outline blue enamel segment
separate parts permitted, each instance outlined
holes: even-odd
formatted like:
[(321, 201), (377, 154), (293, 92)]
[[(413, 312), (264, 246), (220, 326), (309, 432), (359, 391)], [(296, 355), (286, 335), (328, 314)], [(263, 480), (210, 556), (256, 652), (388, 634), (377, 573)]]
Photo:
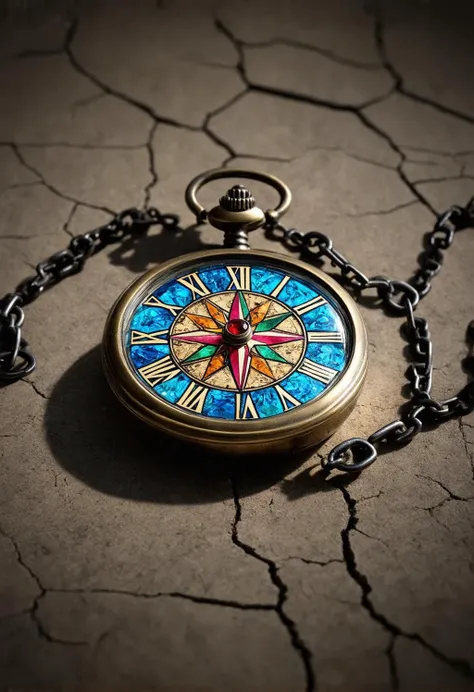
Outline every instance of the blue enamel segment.
[[(350, 341), (340, 310), (325, 290), (310, 279), (301, 279), (279, 267), (255, 265), (250, 254), (248, 261), (231, 260), (228, 264), (234, 268), (240, 264), (251, 267), (251, 291), (268, 297), (287, 275), (291, 277), (274, 299), (292, 312), (308, 332), (336, 332), (343, 335), (344, 343), (319, 342), (307, 343), (305, 353), (300, 353), (298, 363), (304, 358), (340, 372), (344, 372), (351, 349)], [(176, 359), (176, 354), (170, 353), (170, 344), (156, 344), (130, 345), (132, 329), (148, 334), (159, 331), (173, 332), (175, 320), (181, 316), (163, 308), (141, 305), (135, 308), (123, 338), (127, 349), (129, 366), (134, 375), (159, 398), (175, 405), (193, 380), (184, 370), (181, 360), (181, 372), (170, 380), (156, 384), (153, 389), (137, 370), (166, 356)], [(283, 403), (276, 388), (276, 384), (302, 404), (309, 403), (324, 393), (328, 386), (316, 379), (295, 370), (282, 380), (275, 382), (268, 381), (267, 387), (241, 392), (241, 417), (249, 396), (260, 419), (284, 414), (292, 408), (290, 400)], [(231, 289), (232, 278), (223, 263), (183, 269), (182, 273), (155, 289), (153, 295), (165, 304), (177, 306), (184, 310), (195, 301), (192, 291), (178, 282), (177, 278), (196, 272), (210, 292), (208, 298), (213, 299), (212, 294), (235, 290), (235, 286)], [(232, 389), (217, 389), (202, 381), (208, 390), (201, 416), (226, 420), (235, 420), (236, 391)], [(328, 302), (300, 316), (293, 312), (295, 308), (319, 296), (325, 297)], [(164, 333), (161, 338), (169, 340), (168, 333)], [(224, 313), (228, 313), (228, 307), (223, 307)], [(281, 312), (281, 305), (275, 312)], [(222, 305), (230, 305), (223, 300)], [(207, 309), (204, 305), (204, 315)]]
[(175, 319), (170, 311), (161, 308), (151, 307), (141, 305), (136, 310), (132, 318), (130, 325), (130, 329), (132, 329), (148, 333), (169, 328)]
[(227, 290), (231, 282), (231, 278), (226, 268), (221, 266), (214, 267), (208, 268), (199, 271), (199, 276), (201, 279), (211, 292), (221, 292)]
[(278, 300), (292, 307), (295, 307), (316, 297), (320, 294), (302, 282), (292, 278), (284, 287), (278, 296)]
[(341, 371), (344, 367), (346, 358), (344, 344), (340, 343), (312, 343), (307, 346), (306, 357), (322, 365), (327, 366), (336, 370)]
[(303, 404), (315, 398), (325, 389), (325, 385), (318, 380), (312, 378), (302, 373), (296, 371), (280, 384), (284, 389)]
[(170, 282), (153, 293), (154, 296), (167, 305), (174, 305), (183, 307), (189, 304), (192, 300), (192, 293), (188, 288), (177, 282)]
[(133, 363), (138, 369), (169, 354), (169, 345), (157, 345), (142, 345), (144, 346), (136, 345), (130, 347), (130, 356)]
[(273, 291), (283, 278), (285, 274), (258, 267), (252, 267), (251, 272), (251, 287), (253, 291), (267, 295), (268, 295)]
[(334, 308), (328, 304), (323, 304), (322, 306), (318, 307), (302, 316), (303, 322), (308, 331), (343, 331), (341, 321)]
[(276, 390), (273, 386), (271, 386), (264, 389), (257, 390), (251, 393), (251, 397), (260, 418), (263, 418), (276, 415), (283, 412), (283, 407)]
[(180, 398), (192, 380), (184, 373), (181, 373), (170, 380), (159, 383), (154, 387), (154, 391), (168, 401), (174, 404)]
[(210, 389), (210, 390), (206, 398), (203, 410), (203, 415), (212, 417), (228, 419), (235, 419), (235, 393), (225, 390)]

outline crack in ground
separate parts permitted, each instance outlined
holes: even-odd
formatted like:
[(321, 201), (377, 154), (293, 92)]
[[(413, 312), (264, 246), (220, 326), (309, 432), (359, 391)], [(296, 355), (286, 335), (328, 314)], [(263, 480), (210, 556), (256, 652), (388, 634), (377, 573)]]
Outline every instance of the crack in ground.
[(72, 103), (71, 108), (73, 112), (89, 105), (96, 103), (104, 98), (108, 95), (102, 91), (99, 91), (94, 94), (85, 98), (77, 100), (76, 102)]
[(357, 501), (352, 498), (348, 490), (342, 484), (338, 484), (348, 509), (349, 518), (346, 527), (341, 531), (342, 547), (344, 559), (349, 577), (357, 584), (361, 592), (361, 604), (371, 618), (379, 624), (384, 630), (392, 635), (392, 643), (386, 651), (389, 661), (389, 667), (392, 678), (392, 685), (394, 689), (398, 689), (399, 682), (396, 673), (396, 663), (393, 653), (393, 648), (396, 638), (401, 637), (418, 643), (439, 660), (448, 665), (457, 672), (465, 677), (474, 678), (474, 670), (468, 662), (464, 660), (450, 657), (439, 650), (417, 633), (407, 632), (397, 625), (376, 609), (370, 597), (373, 590), (366, 575), (362, 573), (357, 565), (355, 553), (351, 543), (350, 533), (356, 529), (359, 519), (357, 515)]
[(178, 592), (155, 592), (151, 593), (143, 592), (136, 592), (131, 590), (123, 589), (94, 588), (90, 589), (58, 589), (52, 588), (47, 590), (48, 593), (61, 593), (72, 594), (95, 595), (113, 595), (130, 597), (150, 600), (162, 598), (169, 598), (187, 600), (199, 604), (211, 605), (249, 611), (275, 611), (275, 605), (271, 603), (245, 603), (229, 599), (223, 599), (201, 596)]
[(300, 635), (295, 621), (289, 617), (284, 608), (288, 593), (288, 588), (279, 575), (279, 569), (275, 562), (259, 554), (256, 549), (244, 542), (239, 537), (238, 528), (242, 518), (242, 507), (234, 479), (229, 479), (232, 490), (235, 510), (235, 514), (231, 535), (233, 544), (246, 554), (266, 565), (272, 583), (277, 590), (278, 594), (277, 604), (273, 607), (289, 636), (292, 645), (301, 660), (304, 669), (306, 682), (306, 692), (313, 692), (316, 688), (316, 677), (312, 665), (312, 654)]
[(338, 563), (344, 563), (344, 560), (341, 558), (332, 558), (325, 560), (316, 560), (305, 558), (298, 556), (289, 556), (282, 561), (284, 562), (296, 560), (303, 562), (304, 564), (315, 565), (319, 566), (324, 567), (331, 564)]
[[(109, 144), (100, 144), (78, 143), (56, 141), (43, 143), (35, 142), (15, 142), (16, 147), (23, 147), (43, 149), (48, 148), (66, 148), (82, 150), (139, 150), (144, 148), (147, 146), (147, 142), (140, 144), (131, 145), (125, 144), (121, 145)], [(0, 146), (12, 146), (12, 142), (0, 142)]]
[[(206, 114), (201, 127), (202, 132), (206, 134), (216, 145), (224, 149), (227, 153), (229, 158), (234, 158), (239, 156), (232, 146), (213, 131), (210, 127), (210, 120), (215, 116), (223, 112), (239, 101), (244, 96), (248, 93), (249, 89), (246, 87), (242, 91), (233, 96), (229, 101), (223, 104)], [(224, 165), (228, 159), (226, 159), (223, 164)]]
[(42, 398), (48, 401), (50, 397), (49, 397), (42, 392), (33, 381), (29, 380), (24, 377), (21, 380), (31, 386), (34, 391)]
[[(223, 165), (227, 165), (232, 158), (239, 156), (233, 147), (210, 128), (210, 122), (213, 116), (228, 109), (249, 91), (254, 91), (330, 109), (349, 112), (355, 115), (362, 124), (384, 140), (399, 157), (399, 164), (395, 169), (402, 183), (409, 188), (413, 196), (434, 214), (438, 214), (429, 201), (416, 187), (402, 169), (406, 158), (405, 154), (391, 137), (371, 120), (362, 109), (386, 99), (387, 95), (369, 101), (361, 106), (342, 105), (326, 100), (302, 95), (289, 91), (253, 84), (248, 77), (245, 66), (244, 46), (249, 45), (234, 36), (229, 28), (218, 17), (214, 19), (215, 28), (231, 42), (237, 54), (236, 68), (247, 88), (233, 97), (226, 103), (207, 114), (200, 128), (187, 125), (174, 119), (161, 116), (149, 105), (111, 87), (105, 83), (81, 64), (72, 50), (72, 44), (78, 28), (78, 18), (71, 20), (61, 52), (66, 54), (73, 68), (87, 78), (105, 93), (120, 99), (145, 112), (157, 123), (163, 123), (192, 131), (202, 131), (218, 146), (224, 149), (229, 155)], [(396, 71), (387, 58), (383, 38), (383, 28), (380, 19), (374, 18), (374, 34), (382, 65), (394, 79), (394, 91), (400, 91), (403, 87), (401, 76)], [(50, 190), (72, 201), (76, 201), (59, 193), (53, 186), (48, 186)], [(328, 56), (338, 61), (339, 56)], [(145, 189), (145, 198), (150, 190)], [(415, 98), (415, 96), (407, 93), (408, 97)], [(314, 50), (321, 52), (318, 48), (313, 46)], [(157, 181), (153, 180), (150, 189)], [(149, 152), (149, 140), (146, 145)], [(48, 185), (43, 177), (42, 182)], [(437, 104), (429, 104), (435, 108)], [(109, 208), (102, 210), (110, 212)]]
[(157, 122), (153, 122), (149, 132), (146, 144), (146, 149), (148, 157), (150, 181), (144, 188), (144, 207), (146, 210), (149, 206), (152, 190), (158, 183), (159, 179), (155, 164), (156, 164), (153, 146), (153, 140), (158, 124)]
[(20, 51), (13, 57), (20, 59), (42, 57), (49, 57), (62, 54), (65, 52), (66, 48), (70, 41), (75, 30), (75, 18), (72, 16), (68, 16), (68, 23), (66, 27), (64, 38), (60, 45), (56, 48), (48, 49), (36, 49)]
[[(436, 213), (430, 204), (409, 180), (401, 169), (404, 159), (404, 154), (389, 136), (368, 119), (361, 109), (385, 99), (387, 96), (372, 100), (359, 107), (337, 104), (326, 100), (303, 96), (298, 94), (251, 83), (246, 73), (244, 61), (243, 42), (239, 41), (219, 19), (215, 18), (215, 27), (220, 33), (224, 34), (234, 47), (238, 57), (236, 68), (246, 86), (246, 88), (206, 115), (200, 127), (195, 127), (160, 115), (149, 105), (111, 87), (83, 66), (79, 61), (73, 51), (72, 44), (78, 29), (78, 21), (76, 17), (71, 23), (62, 49), (67, 56), (72, 67), (105, 93), (115, 97), (147, 113), (155, 123), (162, 123), (196, 132), (200, 131), (207, 135), (216, 145), (224, 149), (229, 154), (223, 165), (239, 155), (230, 144), (211, 129), (210, 122), (213, 117), (229, 108), (250, 91), (255, 91), (328, 108), (353, 113), (365, 126), (384, 139), (401, 159), (399, 164), (395, 170), (404, 184), (409, 188), (413, 195), (417, 199), (432, 212)], [(48, 183), (38, 172), (34, 171), (51, 191), (70, 201), (76, 202), (76, 200), (64, 194)], [(150, 191), (157, 181), (153, 176), (157, 173), (152, 172), (152, 181), (145, 191), (145, 201), (149, 201)], [(86, 204), (94, 208), (98, 208), (109, 213), (113, 213), (109, 208)], [(150, 138), (146, 145), (150, 158)], [(93, 148), (95, 145), (84, 145), (85, 148)], [(114, 144), (110, 146), (101, 148), (114, 148)], [(116, 148), (133, 148), (119, 146)], [(151, 170), (155, 171), (152, 163)], [(79, 149), (83, 145), (76, 145)]]
[(465, 449), (466, 455), (471, 467), (473, 479), (474, 479), (474, 451), (472, 454), (468, 446), (469, 443), (466, 437), (466, 434), (464, 428), (465, 424), (469, 427), (474, 427), (469, 424), (464, 422), (462, 417), (458, 419), (459, 423), (459, 427), (461, 435)]
[(118, 595), (146, 599), (169, 598), (186, 600), (195, 603), (230, 608), (247, 611), (275, 611), (279, 606), (272, 603), (245, 603), (228, 599), (221, 599), (176, 592), (143, 593), (126, 590), (101, 588), (81, 589), (45, 588), (38, 576), (24, 560), (18, 545), (16, 541), (0, 527), (0, 534), (9, 540), (13, 548), (19, 565), (26, 571), (37, 586), (38, 592), (34, 599), (31, 607), (20, 612), (0, 618), (1, 621), (24, 614), (30, 616), (37, 630), (40, 637), (51, 643), (75, 646), (89, 646), (89, 641), (67, 640), (53, 636), (45, 626), (40, 617), (39, 612), (40, 602), (50, 593), (80, 594), (87, 595), (101, 594)]
[(403, 77), (398, 71), (388, 57), (384, 34), (385, 34), (384, 24), (380, 16), (374, 15), (375, 22), (374, 27), (376, 44), (378, 49), (382, 64), (394, 81), (396, 92), (414, 101), (431, 107), (439, 112), (450, 115), (470, 124), (474, 124), (474, 117), (470, 116), (466, 114), (436, 101), (428, 97), (417, 94), (406, 88)]
[(448, 182), (459, 180), (474, 180), (474, 175), (466, 174), (461, 172), (461, 173), (451, 176), (443, 176), (432, 178), (423, 178), (414, 180), (413, 183), (416, 185), (433, 183)]
[(400, 689), (400, 681), (397, 662), (395, 654), (395, 650), (396, 636), (392, 635), (390, 639), (387, 647), (385, 651), (388, 660), (391, 684), (393, 690), (396, 691)]
[(255, 154), (234, 154), (236, 155), (231, 155), (223, 161), (222, 166), (227, 167), (231, 163), (237, 158), (253, 160), (268, 162), (283, 163), (288, 163), (292, 161), (292, 159), (280, 157), (267, 156)]
[(396, 143), (394, 139), (371, 120), (368, 115), (360, 111), (356, 111), (356, 114), (364, 125), (385, 140), (391, 149), (399, 155), (399, 161), (395, 169), (401, 181), (430, 213), (437, 217), (438, 213), (426, 197), (420, 192), (416, 186), (408, 177), (402, 167), (406, 161), (406, 156), (404, 152)]
[(407, 202), (401, 203), (392, 207), (388, 209), (369, 211), (351, 214), (351, 213), (340, 215), (344, 218), (364, 218), (370, 216), (376, 216), (389, 215), (398, 211), (412, 206), (419, 203), (418, 199), (414, 199)]
[(452, 501), (470, 502), (470, 501), (474, 500), (474, 496), (464, 497), (457, 494), (453, 492), (442, 482), (432, 477), (421, 474), (415, 474), (416, 477), (423, 480), (427, 480), (439, 486), (448, 496), (442, 500), (438, 503), (430, 507), (425, 508), (423, 507), (417, 507), (420, 509), (427, 511), (431, 514), (434, 510), (439, 508)]
[(79, 203), (74, 203), (69, 213), (67, 218), (64, 223), (62, 229), (70, 238), (74, 238), (74, 234), (69, 230), (69, 227), (77, 210), (79, 206)]
[[(7, 193), (8, 191), (18, 189), (38, 186), (42, 185), (41, 181), (37, 180), (39, 181), (35, 181), (20, 183), (15, 183), (7, 186), (0, 191), (0, 197)], [(8, 238), (11, 236), (2, 235), (1, 238)], [(35, 236), (28, 236), (29, 239)], [(27, 238), (27, 235), (22, 237)], [(19, 235), (15, 237), (20, 237)]]
[(379, 63), (366, 63), (341, 56), (329, 49), (322, 48), (313, 44), (309, 44), (302, 41), (281, 37), (277, 37), (264, 41), (249, 41), (241, 40), (242, 45), (247, 48), (252, 48), (263, 49), (269, 47), (278, 47), (282, 45), (310, 51), (341, 65), (371, 72), (382, 71), (384, 67)]
[(245, 57), (243, 49), (244, 44), (232, 34), (230, 30), (220, 19), (215, 18), (215, 28), (231, 42), (237, 52), (238, 58), (236, 68), (249, 91), (253, 91), (315, 106), (319, 106), (336, 111), (351, 113), (367, 128), (387, 143), (391, 150), (395, 152), (399, 158), (399, 163), (394, 169), (397, 173), (401, 181), (410, 191), (415, 198), (419, 201), (433, 214), (437, 217), (437, 212), (429, 202), (409, 179), (403, 170), (403, 166), (406, 157), (404, 153), (391, 136), (374, 123), (362, 109), (386, 99), (388, 95), (375, 99), (360, 106), (342, 105), (327, 100), (300, 94), (282, 89), (253, 84), (246, 73), (245, 62)]
[(356, 501), (360, 504), (364, 502), (368, 501), (372, 499), (376, 499), (380, 497), (384, 494), (384, 490), (381, 488), (378, 492), (367, 496), (363, 496)]
[(282, 163), (292, 163), (301, 159), (310, 152), (316, 151), (341, 153), (343, 155), (353, 160), (396, 172), (396, 167), (388, 164), (384, 163), (346, 151), (342, 148), (337, 146), (326, 146), (316, 145), (307, 147), (303, 152), (289, 157), (283, 157), (254, 154), (237, 154), (226, 159), (223, 164), (224, 166), (231, 162), (234, 158), (252, 159), (271, 162)]
[(10, 235), (6, 234), (8, 235), (0, 235), (0, 240), (30, 240), (38, 237), (40, 236), (19, 235)]
[(0, 527), (0, 533), (9, 540), (14, 550), (18, 563), (28, 574), (37, 586), (38, 592), (33, 601), (31, 608), (25, 610), (23, 613), (29, 615), (40, 637), (51, 643), (66, 645), (79, 646), (87, 645), (87, 642), (66, 640), (52, 636), (45, 627), (39, 616), (38, 610), (40, 602), (46, 594), (47, 590), (43, 585), (38, 576), (24, 560), (18, 545), (14, 538), (8, 534)]
[(360, 106), (354, 106), (350, 104), (342, 104), (325, 99), (286, 90), (275, 87), (270, 87), (252, 82), (247, 74), (245, 66), (244, 44), (240, 39), (236, 38), (228, 27), (219, 18), (215, 18), (214, 22), (215, 28), (230, 41), (236, 50), (238, 58), (236, 68), (244, 82), (250, 91), (258, 92), (305, 103), (312, 105), (320, 106), (337, 111), (356, 113), (360, 109), (374, 105), (386, 99), (392, 92), (392, 90), (382, 96), (370, 99)]
[(9, 145), (20, 164), (39, 178), (39, 184), (42, 184), (47, 189), (55, 195), (66, 201), (82, 205), (91, 209), (103, 211), (114, 216), (116, 212), (109, 208), (103, 205), (97, 205), (76, 199), (62, 192), (46, 180), (42, 173), (29, 163), (26, 160), (20, 150), (19, 146), (15, 143), (11, 142)]
[(122, 92), (108, 85), (82, 65), (74, 53), (72, 48), (72, 44), (77, 33), (79, 22), (75, 17), (64, 47), (64, 52), (68, 58), (71, 65), (76, 71), (86, 78), (105, 93), (137, 108), (151, 117), (154, 121), (179, 128), (194, 129), (172, 118), (166, 117), (159, 114), (149, 105)]
[(411, 145), (405, 144), (407, 145), (403, 145), (405, 149), (416, 152), (421, 153), (427, 153), (436, 155), (441, 157), (450, 158), (456, 158), (458, 157), (474, 155), (474, 149), (463, 150), (452, 153), (447, 152), (442, 150), (433, 149), (429, 147), (424, 147)]
[[(160, 123), (194, 132), (203, 132), (215, 144), (225, 150), (229, 156), (237, 155), (232, 147), (209, 128), (209, 123), (212, 117), (230, 107), (240, 99), (248, 90), (247, 88), (235, 95), (227, 102), (206, 114), (200, 127), (189, 125), (178, 120), (160, 115), (150, 105), (140, 101), (123, 92), (113, 88), (83, 66), (73, 52), (72, 44), (78, 28), (78, 20), (76, 19), (64, 47), (64, 51), (68, 58), (72, 67), (105, 93), (121, 100), (131, 106), (138, 108), (152, 118), (155, 124)], [(146, 144), (150, 157), (150, 137)], [(147, 199), (147, 189), (144, 197)], [(157, 182), (158, 178), (149, 189)]]

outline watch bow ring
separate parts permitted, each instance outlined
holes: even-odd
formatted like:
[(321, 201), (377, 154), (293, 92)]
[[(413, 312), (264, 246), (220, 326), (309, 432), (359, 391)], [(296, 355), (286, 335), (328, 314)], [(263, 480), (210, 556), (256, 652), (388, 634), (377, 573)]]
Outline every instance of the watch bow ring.
[[(141, 419), (162, 431), (221, 452), (232, 453), (294, 451), (312, 446), (329, 436), (351, 411), (363, 382), (367, 363), (367, 342), (365, 328), (354, 301), (332, 278), (305, 263), (274, 253), (250, 250), (247, 232), (267, 224), (274, 225), (291, 203), (291, 190), (278, 178), (255, 171), (216, 169), (196, 177), (188, 186), (185, 197), (198, 222), (207, 221), (224, 232), (224, 249), (189, 254), (164, 264), (134, 281), (113, 306), (104, 331), (103, 351), (105, 370), (111, 387), (123, 404)], [(210, 181), (226, 177), (256, 180), (270, 184), (281, 195), (278, 207), (265, 213), (257, 207), (251, 192), (241, 184), (232, 186), (213, 209), (205, 211), (195, 196), (200, 187)]]
[[(236, 169), (218, 168), (199, 174), (188, 185), (185, 192), (185, 199), (189, 208), (196, 216), (198, 222), (209, 220), (211, 224), (224, 230), (231, 224), (242, 226), (248, 231), (261, 227), (267, 221), (273, 223), (277, 222), (286, 212), (291, 204), (292, 196), (289, 187), (276, 176), (258, 171), (250, 171), (243, 169)], [(228, 191), (227, 195), (220, 199), (220, 204), (207, 212), (198, 201), (196, 196), (199, 189), (210, 182), (225, 178), (239, 178), (255, 180), (266, 184), (275, 189), (279, 194), (281, 200), (275, 209), (264, 212), (255, 206), (255, 201), (248, 190), (241, 185), (236, 185)]]

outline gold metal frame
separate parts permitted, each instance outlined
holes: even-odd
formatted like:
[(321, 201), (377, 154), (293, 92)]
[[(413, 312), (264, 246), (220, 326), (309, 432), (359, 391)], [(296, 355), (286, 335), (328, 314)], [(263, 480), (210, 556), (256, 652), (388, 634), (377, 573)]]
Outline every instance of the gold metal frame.
[[(185, 200), (189, 208), (195, 215), (198, 222), (202, 222), (207, 219), (209, 214), (197, 200), (197, 193), (201, 187), (213, 181), (228, 178), (239, 178), (255, 180), (262, 182), (272, 187), (279, 193), (280, 201), (277, 207), (262, 214), (262, 218), (250, 227), (246, 221), (246, 212), (238, 214), (228, 212), (229, 221), (235, 217), (239, 216), (243, 219), (240, 225), (248, 225), (247, 230), (252, 230), (259, 227), (264, 223), (266, 218), (270, 218), (275, 222), (279, 220), (281, 216), (285, 214), (290, 206), (292, 199), (292, 195), (288, 186), (276, 176), (259, 171), (243, 169), (217, 168), (200, 174), (190, 181), (185, 191)], [(250, 209), (250, 213), (249, 220), (253, 217)]]
[[(134, 414), (153, 427), (189, 441), (228, 453), (261, 453), (292, 451), (308, 448), (329, 437), (348, 415), (354, 406), (365, 377), (367, 365), (367, 338), (365, 326), (355, 303), (345, 290), (326, 274), (302, 262), (274, 252), (231, 250), (218, 250), (193, 253), (171, 261), (151, 270), (133, 282), (119, 297), (112, 308), (105, 326), (103, 342), (103, 364), (109, 384), (121, 402)], [(169, 278), (197, 262), (212, 258), (224, 260), (247, 260), (260, 259), (265, 263), (274, 262), (315, 278), (336, 301), (342, 304), (346, 314), (353, 345), (352, 354), (344, 372), (331, 388), (319, 398), (295, 408), (282, 415), (256, 420), (236, 421), (208, 418), (185, 412), (158, 398), (137, 379), (131, 370), (123, 343), (124, 326), (138, 303), (143, 299), (157, 279)]]

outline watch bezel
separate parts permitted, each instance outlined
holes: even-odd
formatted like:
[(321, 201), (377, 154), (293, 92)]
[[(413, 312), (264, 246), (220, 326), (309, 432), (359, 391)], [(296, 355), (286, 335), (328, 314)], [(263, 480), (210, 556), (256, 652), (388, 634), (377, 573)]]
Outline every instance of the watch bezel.
[[(116, 396), (132, 413), (151, 426), (189, 441), (228, 451), (240, 452), (253, 450), (266, 451), (280, 447), (307, 447), (329, 436), (351, 410), (362, 385), (367, 370), (367, 338), (365, 326), (355, 302), (343, 288), (325, 273), (305, 263), (275, 252), (219, 249), (193, 253), (167, 262), (149, 271), (131, 283), (116, 300), (106, 321), (103, 340), (103, 362), (107, 379)], [(180, 409), (153, 394), (136, 376), (131, 369), (123, 340), (124, 325), (128, 324), (132, 311), (162, 276), (169, 278), (200, 261), (212, 259), (241, 261), (250, 257), (262, 260), (267, 264), (285, 264), (291, 269), (316, 280), (333, 299), (342, 306), (350, 332), (352, 345), (351, 354), (343, 372), (335, 383), (317, 398), (280, 415), (254, 420), (236, 421), (200, 416)]]

